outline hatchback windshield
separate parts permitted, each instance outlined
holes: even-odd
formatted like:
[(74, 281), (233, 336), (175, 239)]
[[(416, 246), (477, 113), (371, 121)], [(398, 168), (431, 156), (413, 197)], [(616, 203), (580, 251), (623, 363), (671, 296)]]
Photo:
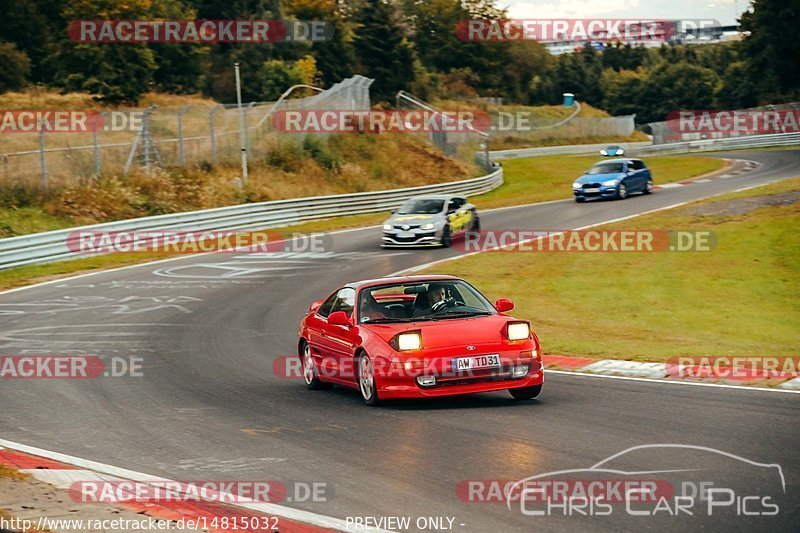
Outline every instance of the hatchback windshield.
[(589, 175), (593, 175), (615, 173), (619, 173), (623, 172), (624, 164), (620, 162), (614, 163), (604, 163), (598, 164), (591, 168), (587, 173)]
[(443, 211), (444, 205), (444, 200), (440, 199), (410, 199), (403, 204), (398, 211), (399, 214), (435, 214)]
[(418, 320), (440, 320), (452, 318), (495, 314), (496, 310), (482, 294), (462, 280), (436, 280), (428, 282), (417, 282), (370, 287), (362, 290), (359, 297), (359, 319), (360, 323), (395, 322), (408, 322)]

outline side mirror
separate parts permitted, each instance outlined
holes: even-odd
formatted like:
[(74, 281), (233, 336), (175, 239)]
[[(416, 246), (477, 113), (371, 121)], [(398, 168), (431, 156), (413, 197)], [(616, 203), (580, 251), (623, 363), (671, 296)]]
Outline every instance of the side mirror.
[(495, 306), (498, 312), (506, 312), (512, 310), (514, 307), (514, 302), (509, 299), (505, 298), (501, 298), (496, 301)]
[(324, 302), (323, 300), (318, 300), (314, 301), (309, 307), (307, 312), (312, 313), (318, 310)]
[(330, 314), (328, 318), (328, 323), (332, 325), (344, 326), (349, 327), (353, 325), (353, 324), (349, 316), (343, 311), (337, 311)]

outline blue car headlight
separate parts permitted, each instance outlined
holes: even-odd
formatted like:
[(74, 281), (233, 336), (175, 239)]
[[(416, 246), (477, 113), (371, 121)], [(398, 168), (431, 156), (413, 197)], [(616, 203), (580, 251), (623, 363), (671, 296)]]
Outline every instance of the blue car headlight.
[(603, 186), (616, 186), (620, 180), (614, 179), (610, 180), (604, 181), (602, 183)]
[(582, 188), (582, 184), (576, 181), (577, 182), (574, 182), (572, 186), (574, 190), (575, 189), (579, 189)]

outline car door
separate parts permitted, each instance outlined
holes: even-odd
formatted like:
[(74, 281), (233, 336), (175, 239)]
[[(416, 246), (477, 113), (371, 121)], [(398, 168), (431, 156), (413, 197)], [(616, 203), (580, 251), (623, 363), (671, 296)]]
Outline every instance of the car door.
[(451, 236), (466, 230), (469, 229), (472, 218), (472, 212), (466, 208), (466, 199), (461, 197), (454, 197), (450, 199), (448, 206), (448, 221), (450, 228)]
[(327, 377), (334, 376), (337, 366), (334, 362), (333, 356), (329, 353), (329, 349), (326, 340), (327, 333), (326, 329), (327, 325), (327, 320), (340, 291), (339, 289), (327, 298), (319, 308), (306, 319), (306, 325), (309, 345), (312, 350), (312, 354), (322, 374)]
[[(326, 357), (330, 359), (328, 363), (334, 377), (340, 379), (348, 381), (355, 381), (355, 374), (353, 366), (355, 351), (357, 347), (359, 338), (358, 329), (355, 325), (351, 326), (333, 325), (328, 323), (327, 318), (322, 326), (321, 342)], [(355, 306), (356, 290), (350, 287), (345, 287), (338, 291), (329, 313), (341, 311), (353, 319)]]
[(643, 190), (646, 182), (644, 167), (643, 163), (639, 160), (634, 160), (631, 162), (633, 170), (633, 181), (629, 190), (636, 191)]

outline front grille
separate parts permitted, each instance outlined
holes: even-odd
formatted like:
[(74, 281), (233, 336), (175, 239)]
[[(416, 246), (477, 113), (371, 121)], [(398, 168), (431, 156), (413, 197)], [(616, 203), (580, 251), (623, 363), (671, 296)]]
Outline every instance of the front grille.
[(400, 230), (406, 231), (403, 226), (407, 226), (409, 231), (410, 230), (417, 229), (421, 226), (419, 225), (395, 225), (394, 228)]
[(592, 183), (590, 184), (583, 184), (583, 189), (594, 188), (600, 188), (602, 184), (598, 183)]
[(437, 386), (465, 385), (475, 383), (507, 380), (511, 379), (511, 366), (504, 366), (498, 369), (486, 369), (473, 371), (471, 376), (467, 373), (454, 373), (450, 372), (437, 376)]

